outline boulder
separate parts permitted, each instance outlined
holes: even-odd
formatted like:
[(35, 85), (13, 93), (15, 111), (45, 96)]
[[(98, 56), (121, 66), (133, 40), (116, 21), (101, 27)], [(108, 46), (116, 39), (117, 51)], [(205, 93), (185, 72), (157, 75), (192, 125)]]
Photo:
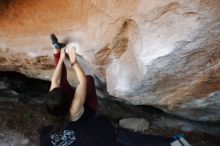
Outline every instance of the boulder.
[[(151, 105), (170, 113), (182, 116), (190, 119), (204, 121), (220, 121), (220, 66), (219, 62), (220, 58), (220, 0), (159, 0), (155, 1), (151, 0), (122, 1), (114, 0), (73, 1), (65, 0), (59, 1), (49, 0), (45, 1), (41, 0), (36, 1), (2, 0), (0, 4), (0, 71), (15, 71), (23, 73), (31, 77), (39, 78), (49, 80), (53, 71), (52, 51), (50, 45), (49, 34), (53, 32), (57, 35), (61, 42), (75, 42), (79, 43), (81, 49), (77, 52), (84, 68), (91, 74), (97, 77), (97, 81), (103, 88), (103, 92), (107, 88), (108, 94), (117, 98), (122, 101), (128, 102), (135, 105)], [(72, 70), (67, 63), (69, 72), (69, 79), (75, 78)]]

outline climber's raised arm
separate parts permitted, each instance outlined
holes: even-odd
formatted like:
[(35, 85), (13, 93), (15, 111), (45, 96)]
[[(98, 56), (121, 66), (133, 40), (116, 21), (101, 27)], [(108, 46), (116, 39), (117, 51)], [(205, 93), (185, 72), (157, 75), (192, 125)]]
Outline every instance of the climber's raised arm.
[(71, 120), (77, 120), (82, 114), (84, 110), (83, 105), (85, 100), (86, 94), (87, 81), (86, 78), (85, 74), (83, 70), (77, 62), (76, 55), (76, 49), (74, 48), (68, 52), (70, 59), (72, 68), (74, 69), (79, 83), (78, 84), (76, 88), (75, 93), (71, 106), (70, 110)]
[(65, 52), (64, 48), (62, 49), (61, 49), (59, 62), (58, 63), (53, 74), (51, 81), (50, 91), (57, 87), (60, 87), (62, 73), (63, 63), (65, 59)]

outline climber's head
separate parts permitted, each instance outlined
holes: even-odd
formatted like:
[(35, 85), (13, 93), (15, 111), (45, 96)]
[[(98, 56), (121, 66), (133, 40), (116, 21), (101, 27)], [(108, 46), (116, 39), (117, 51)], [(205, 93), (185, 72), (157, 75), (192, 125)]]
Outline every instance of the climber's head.
[(66, 116), (69, 112), (69, 111), (71, 104), (71, 98), (66, 95), (61, 89), (62, 88), (56, 87), (58, 88), (55, 88), (49, 92), (48, 96), (46, 98), (46, 107), (49, 114), (59, 117), (60, 116)]

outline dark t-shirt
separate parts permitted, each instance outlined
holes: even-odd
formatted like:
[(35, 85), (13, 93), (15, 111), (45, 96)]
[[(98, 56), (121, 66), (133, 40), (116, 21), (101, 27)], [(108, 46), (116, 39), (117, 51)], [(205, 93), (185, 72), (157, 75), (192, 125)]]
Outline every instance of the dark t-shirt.
[(41, 129), (40, 134), (40, 145), (43, 146), (55, 146), (53, 145), (60, 146), (123, 146), (115, 141), (115, 129), (105, 118), (101, 117), (96, 117), (94, 111), (88, 108), (85, 108), (85, 111), (83, 115), (79, 120), (74, 122), (70, 122), (63, 132), (62, 135), (59, 135), (54, 131), (53, 126), (48, 126)]

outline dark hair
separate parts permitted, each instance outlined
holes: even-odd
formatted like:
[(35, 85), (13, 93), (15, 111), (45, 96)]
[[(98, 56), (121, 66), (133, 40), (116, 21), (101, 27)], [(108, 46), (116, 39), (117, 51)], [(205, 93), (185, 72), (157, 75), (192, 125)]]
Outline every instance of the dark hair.
[(57, 133), (61, 133), (65, 128), (69, 122), (69, 111), (71, 104), (72, 98), (68, 96), (63, 92), (61, 88), (57, 87), (58, 88), (55, 88), (49, 92), (47, 97), (46, 98), (46, 107), (49, 114), (55, 117), (55, 124), (54, 126), (55, 130)]

